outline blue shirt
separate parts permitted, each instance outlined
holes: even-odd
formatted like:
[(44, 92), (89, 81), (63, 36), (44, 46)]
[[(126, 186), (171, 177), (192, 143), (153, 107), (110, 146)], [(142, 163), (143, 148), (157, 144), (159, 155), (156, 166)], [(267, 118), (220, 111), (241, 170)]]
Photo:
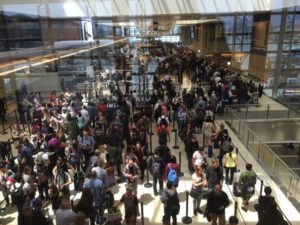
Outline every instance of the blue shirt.
[(86, 184), (85, 182), (83, 188), (88, 188), (91, 190), (93, 197), (93, 206), (95, 207), (102, 206), (103, 202), (104, 202), (105, 192), (104, 185), (102, 181), (100, 179), (96, 178), (92, 178), (92, 179), (86, 181)]

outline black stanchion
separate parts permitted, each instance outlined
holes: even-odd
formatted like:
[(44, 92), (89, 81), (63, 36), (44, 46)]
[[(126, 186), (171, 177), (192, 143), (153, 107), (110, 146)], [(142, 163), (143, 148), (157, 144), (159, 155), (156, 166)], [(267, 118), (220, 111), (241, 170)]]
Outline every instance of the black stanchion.
[(235, 201), (234, 210), (234, 216), (237, 216), (237, 213), (238, 203), (239, 202)]
[(172, 132), (175, 132), (176, 131), (175, 124), (175, 111), (173, 109), (173, 127)]
[(184, 173), (182, 172), (181, 159), (181, 152), (179, 152), (179, 161), (180, 171), (179, 175), (180, 177), (184, 176)]
[(5, 129), (5, 125), (3, 120), (2, 123), (2, 130), (3, 128), (2, 134), (7, 134), (6, 130)]
[(263, 180), (261, 180), (260, 191), (260, 197), (262, 194), (264, 184)]
[(184, 224), (188, 224), (192, 223), (192, 218), (188, 216), (188, 205), (189, 193), (190, 192), (186, 191), (186, 216), (182, 217), (182, 221)]
[[(150, 130), (149, 135), (154, 135), (152, 125), (152, 117), (150, 120)], [(149, 129), (148, 128), (148, 130), (149, 130)]]
[(172, 132), (175, 132), (176, 131), (175, 124), (175, 119), (173, 119), (173, 127)]
[(17, 110), (14, 111), (16, 123), (18, 127), (19, 130), (19, 122), (17, 112)]
[(152, 136), (149, 132), (149, 143), (150, 153), (152, 153)]
[(178, 139), (177, 130), (175, 130), (175, 144), (174, 142), (175, 146), (174, 144), (173, 149), (179, 149), (178, 143)]
[(144, 213), (143, 202), (141, 202), (141, 221), (142, 225), (144, 225)]
[(203, 132), (203, 149), (205, 146), (205, 137)]
[(149, 165), (147, 161), (146, 175), (146, 183), (144, 185), (145, 188), (151, 188), (152, 186), (152, 185), (149, 181), (149, 169), (148, 165)]

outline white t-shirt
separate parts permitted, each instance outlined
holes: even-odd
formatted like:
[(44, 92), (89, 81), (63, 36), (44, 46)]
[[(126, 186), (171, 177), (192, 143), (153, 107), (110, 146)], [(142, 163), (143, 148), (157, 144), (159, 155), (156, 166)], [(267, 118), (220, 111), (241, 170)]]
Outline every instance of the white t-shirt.
[(200, 153), (199, 151), (195, 151), (193, 154), (192, 158), (195, 160), (195, 165), (200, 166), (203, 164), (204, 157), (205, 159), (204, 153)]

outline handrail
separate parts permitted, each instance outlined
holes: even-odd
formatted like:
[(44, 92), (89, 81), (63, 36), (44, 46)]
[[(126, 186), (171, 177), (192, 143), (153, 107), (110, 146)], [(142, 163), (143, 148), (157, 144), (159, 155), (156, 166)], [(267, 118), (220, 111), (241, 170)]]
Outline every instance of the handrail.
[[(260, 180), (262, 186), (261, 185), (261, 190), (259, 191), (262, 191), (262, 187), (265, 187), (266, 187), (266, 186), (263, 181), (264, 180), (260, 178), (255, 172), (255, 171), (252, 170), (254, 173), (257, 179)], [(288, 223), (288, 224), (292, 225), (292, 224), (287, 217), (280, 207), (279, 207), (277, 203), (277, 207), (280, 211)], [(246, 125), (245, 125), (249, 130), (249, 131), (253, 132), (256, 137), (259, 138), (258, 137), (254, 132), (253, 130)], [(242, 154), (239, 154), (245, 163), (247, 163), (247, 161)], [(268, 148), (269, 148), (272, 153), (275, 154), (274, 151), (273, 151), (268, 147), (270, 146), (268, 146), (263, 143), (262, 145), (263, 145)], [(231, 142), (232, 146), (236, 149), (239, 149), (233, 144), (235, 143)], [(259, 139), (258, 140), (258, 142), (262, 142)], [(275, 156), (276, 158), (276, 155)]]

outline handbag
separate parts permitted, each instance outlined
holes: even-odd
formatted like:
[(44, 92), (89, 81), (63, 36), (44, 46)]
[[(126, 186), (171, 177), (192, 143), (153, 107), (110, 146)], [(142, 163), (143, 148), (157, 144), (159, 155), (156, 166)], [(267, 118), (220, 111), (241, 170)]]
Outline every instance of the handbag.
[(239, 182), (234, 182), (233, 185), (233, 195), (237, 197), (241, 197), (242, 196), (242, 192), (241, 187)]
[(198, 190), (193, 188), (194, 187), (191, 187), (190, 194), (191, 197), (194, 198), (199, 198), (201, 194), (201, 189)]

